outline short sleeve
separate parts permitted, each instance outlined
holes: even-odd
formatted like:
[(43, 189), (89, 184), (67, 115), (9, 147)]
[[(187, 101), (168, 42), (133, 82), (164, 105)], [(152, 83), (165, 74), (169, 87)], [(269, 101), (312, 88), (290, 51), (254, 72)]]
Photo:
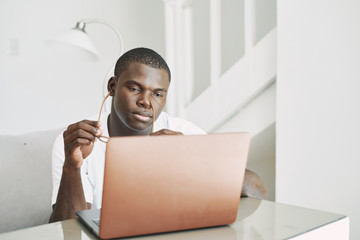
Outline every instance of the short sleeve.
[(180, 118), (169, 118), (168, 121), (169, 128), (170, 130), (174, 130), (182, 133), (185, 135), (199, 135), (206, 134), (206, 132), (202, 129), (197, 126), (191, 122), (188, 121)]
[(162, 112), (158, 118), (155, 123), (154, 131), (157, 131), (163, 129), (167, 129), (183, 133), (185, 135), (199, 135), (206, 134), (206, 132), (202, 129), (191, 122), (188, 121), (180, 118), (174, 117), (169, 116), (166, 112)]
[(186, 135), (199, 135), (206, 134), (206, 132), (202, 129), (197, 126), (191, 122), (185, 121), (183, 125), (182, 124), (182, 128), (181, 132)]

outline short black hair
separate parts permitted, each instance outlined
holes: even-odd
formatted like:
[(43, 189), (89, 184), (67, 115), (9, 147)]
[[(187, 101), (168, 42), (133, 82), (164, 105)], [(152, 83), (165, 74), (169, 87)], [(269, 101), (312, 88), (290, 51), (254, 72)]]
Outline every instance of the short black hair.
[(168, 73), (169, 79), (169, 83), (171, 79), (171, 75), (170, 70), (166, 62), (158, 53), (153, 50), (146, 48), (140, 47), (142, 48), (135, 48), (131, 50), (128, 51), (121, 56), (116, 63), (114, 73), (115, 76), (118, 77), (128, 68), (131, 63), (139, 63), (147, 65), (154, 68), (160, 69), (164, 69)]

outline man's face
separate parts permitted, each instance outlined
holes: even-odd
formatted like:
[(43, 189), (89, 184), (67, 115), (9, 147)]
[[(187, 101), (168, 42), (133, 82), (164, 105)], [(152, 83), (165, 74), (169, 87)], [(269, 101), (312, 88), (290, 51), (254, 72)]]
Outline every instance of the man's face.
[[(148, 132), (151, 127), (153, 117), (157, 118), (163, 109), (166, 101), (167, 93), (169, 86), (169, 76), (165, 69), (161, 69), (153, 68), (144, 64), (138, 63), (131, 63), (127, 70), (123, 71), (113, 85), (109, 84), (114, 91), (112, 113), (116, 115), (126, 127), (134, 131), (141, 132)], [(154, 108), (156, 116), (153, 116), (152, 107), (151, 109), (150, 100)]]

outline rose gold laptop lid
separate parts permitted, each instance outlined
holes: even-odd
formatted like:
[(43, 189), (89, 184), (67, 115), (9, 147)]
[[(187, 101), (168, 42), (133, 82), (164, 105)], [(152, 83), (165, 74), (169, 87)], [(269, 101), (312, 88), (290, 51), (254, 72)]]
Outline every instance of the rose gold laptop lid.
[(214, 226), (230, 224), (235, 221), (239, 202), (246, 164), (250, 140), (249, 133), (228, 133), (226, 134), (217, 134), (190, 136), (123, 137), (111, 138), (107, 144), (104, 178), (103, 194), (99, 234), (100, 238), (106, 239), (173, 231)]

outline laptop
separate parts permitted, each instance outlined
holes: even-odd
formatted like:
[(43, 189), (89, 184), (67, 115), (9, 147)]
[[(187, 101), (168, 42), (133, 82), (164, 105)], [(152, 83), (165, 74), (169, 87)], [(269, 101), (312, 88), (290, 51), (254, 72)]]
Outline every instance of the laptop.
[(107, 144), (105, 163), (102, 204), (102, 209), (81, 210), (77, 214), (80, 220), (98, 236), (102, 239), (118, 238), (167, 232), (224, 225), (231, 224), (236, 220), (250, 141), (250, 135), (246, 133), (224, 133), (220, 134), (175, 136), (154, 136), (111, 137)]

